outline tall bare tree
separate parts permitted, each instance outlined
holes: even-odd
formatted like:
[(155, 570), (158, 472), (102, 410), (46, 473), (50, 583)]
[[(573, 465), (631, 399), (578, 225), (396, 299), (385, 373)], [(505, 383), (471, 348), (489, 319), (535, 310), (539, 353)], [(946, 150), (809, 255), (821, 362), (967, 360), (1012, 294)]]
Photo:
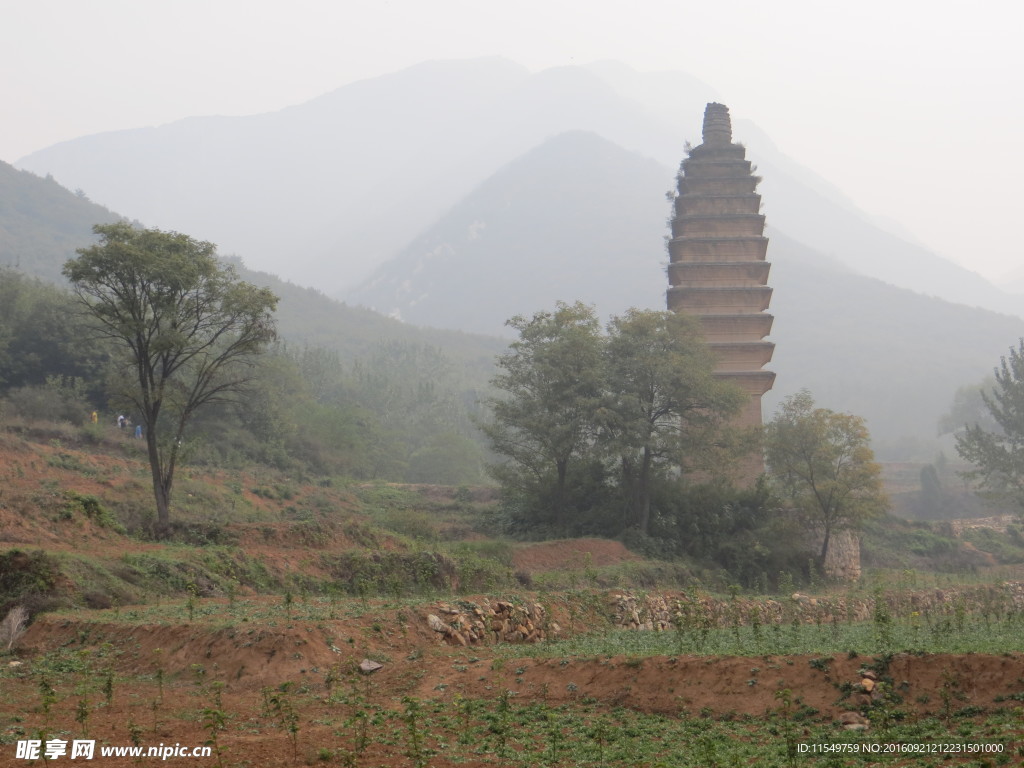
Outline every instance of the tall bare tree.
[(125, 352), (124, 364), (130, 385), (124, 394), (139, 413), (144, 427), (157, 511), (157, 533), (166, 534), (170, 520), (170, 502), (176, 464), (187, 424), (202, 405), (234, 396), (248, 379), (253, 359), (276, 337), (273, 315), (278, 299), (273, 293), (240, 280), (232, 267), (216, 259), (215, 246), (178, 233), (136, 228), (123, 222), (93, 227), (101, 242), (78, 251), (79, 257), (68, 261), (63, 269), (84, 309), (95, 319), (98, 333), (118, 342)]

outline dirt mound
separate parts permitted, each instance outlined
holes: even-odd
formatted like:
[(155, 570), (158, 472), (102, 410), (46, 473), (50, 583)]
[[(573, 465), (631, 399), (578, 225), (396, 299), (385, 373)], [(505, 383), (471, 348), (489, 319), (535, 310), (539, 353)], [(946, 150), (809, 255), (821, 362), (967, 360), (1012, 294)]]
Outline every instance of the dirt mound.
[(614, 565), (639, 558), (628, 550), (621, 542), (594, 538), (579, 539), (543, 542), (517, 547), (513, 555), (513, 564), (516, 569), (530, 573), (552, 570), (581, 570), (588, 567), (597, 567)]

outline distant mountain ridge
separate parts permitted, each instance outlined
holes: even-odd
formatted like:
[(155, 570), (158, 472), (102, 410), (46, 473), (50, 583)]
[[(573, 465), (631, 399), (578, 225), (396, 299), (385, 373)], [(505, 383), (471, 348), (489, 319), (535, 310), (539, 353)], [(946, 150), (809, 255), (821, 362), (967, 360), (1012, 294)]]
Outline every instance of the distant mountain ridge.
[[(639, 73), (614, 62), (550, 69), (535, 74), (505, 59), (488, 59), (428, 62), (389, 75), (352, 83), (301, 105), (255, 116), (191, 118), (155, 128), (100, 134), (58, 144), (22, 159), (17, 165), (42, 175), (50, 172), (68, 188), (82, 188), (95, 199), (151, 226), (180, 230), (220, 244), (222, 252), (239, 254), (252, 266), (338, 295), (362, 282), (374, 268), (400, 252), (475, 188), (510, 162), (553, 136), (572, 130), (590, 131), (628, 150), (662, 162), (669, 176), (682, 158), (685, 140), (699, 141), (700, 113), (714, 90), (682, 72)], [(737, 121), (736, 137), (748, 146), (765, 179), (763, 189), (768, 222), (821, 252), (833, 254), (855, 271), (923, 293), (996, 310), (1024, 315), (1024, 300), (1002, 293), (977, 275), (879, 228), (825, 181), (785, 156), (751, 122)]]
[(664, 302), (664, 225), (668, 206), (662, 193), (660, 206), (651, 206), (649, 197), (667, 184), (663, 167), (588, 132), (572, 132), (550, 139), (501, 169), (391, 260), (382, 265), (366, 283), (346, 295), (347, 300), (415, 324), (509, 335), (504, 323), (510, 317), (553, 306), (556, 301), (579, 298), (598, 305), (604, 313), (621, 312), (632, 306), (656, 306)]
[[(369, 354), (383, 343), (394, 342), (433, 346), (443, 350), (450, 360), (465, 371), (463, 377), (472, 386), (483, 387), (490, 376), (494, 357), (507, 346), (503, 340), (455, 330), (421, 328), (384, 317), (368, 309), (349, 306), (314, 289), (295, 285), (268, 273), (252, 270), (236, 263), (242, 279), (271, 288), (280, 298), (277, 315), (279, 332), (287, 343), (322, 347), (338, 351), (347, 361)], [(121, 220), (117, 214), (69, 191), (51, 179), (42, 179), (0, 161), (0, 267), (14, 267), (23, 273), (66, 286), (61, 270), (66, 261), (76, 255), (76, 249), (95, 243), (92, 225)]]
[[(572, 132), (554, 138), (516, 160), (485, 181), (348, 298), (415, 323), (498, 333), (507, 317), (553, 307), (556, 299), (593, 303), (604, 318), (633, 306), (663, 309), (666, 289), (664, 234), (669, 207), (663, 196), (666, 182), (663, 166), (590, 133)], [(778, 373), (774, 390), (764, 399), (768, 415), (781, 398), (805, 387), (812, 391), (821, 405), (866, 416), (877, 443), (894, 445), (912, 435), (931, 445), (939, 417), (948, 409), (957, 386), (978, 382), (1024, 333), (1024, 320), (929, 297), (856, 273), (834, 255), (823, 255), (773, 226), (768, 229), (774, 326), (770, 339), (777, 344), (775, 358), (768, 367)]]

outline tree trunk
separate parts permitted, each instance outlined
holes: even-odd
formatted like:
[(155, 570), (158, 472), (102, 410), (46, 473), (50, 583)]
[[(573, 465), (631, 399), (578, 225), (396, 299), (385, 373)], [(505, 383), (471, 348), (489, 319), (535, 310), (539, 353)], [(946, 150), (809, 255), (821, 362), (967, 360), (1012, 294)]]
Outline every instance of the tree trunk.
[(157, 517), (154, 532), (155, 538), (165, 538), (169, 532), (169, 515), (171, 476), (165, 478), (161, 468), (160, 456), (155, 431), (151, 427), (147, 427), (146, 435), (148, 454), (152, 478)]
[(650, 512), (651, 503), (650, 484), (650, 470), (652, 460), (650, 450), (645, 448), (638, 478), (636, 499), (639, 525), (640, 529), (645, 535), (649, 534)]
[(825, 564), (828, 553), (828, 549), (830, 544), (831, 532), (831, 524), (825, 523), (822, 544), (818, 559), (818, 566), (819, 570), (823, 575), (825, 572)]

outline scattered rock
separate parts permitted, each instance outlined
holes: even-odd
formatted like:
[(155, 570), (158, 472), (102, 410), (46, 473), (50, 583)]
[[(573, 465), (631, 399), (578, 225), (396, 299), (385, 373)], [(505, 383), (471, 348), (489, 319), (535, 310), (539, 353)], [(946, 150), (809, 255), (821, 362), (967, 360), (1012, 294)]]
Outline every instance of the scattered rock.
[(378, 662), (368, 659), (363, 659), (359, 665), (360, 674), (369, 675), (383, 668), (384, 665)]
[(869, 725), (869, 721), (864, 716), (859, 713), (851, 711), (847, 711), (840, 714), (838, 719), (841, 724), (845, 725), (861, 725), (865, 726)]

